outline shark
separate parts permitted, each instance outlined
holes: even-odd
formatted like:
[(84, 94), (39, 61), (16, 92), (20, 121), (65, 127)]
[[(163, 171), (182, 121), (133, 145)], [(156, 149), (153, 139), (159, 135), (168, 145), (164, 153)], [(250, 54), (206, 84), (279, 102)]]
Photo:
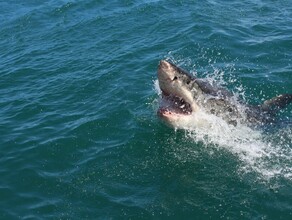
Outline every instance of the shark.
[[(250, 105), (241, 100), (231, 92), (224, 88), (209, 82), (205, 79), (195, 77), (185, 70), (171, 62), (162, 59), (159, 63), (157, 72), (159, 87), (161, 91), (161, 99), (157, 113), (168, 124), (178, 128), (183, 127), (184, 124), (191, 119), (191, 117), (202, 115), (202, 113), (215, 116), (220, 118), (230, 125), (236, 126), (240, 123), (250, 126), (262, 125), (274, 122), (278, 111), (288, 106), (292, 101), (292, 94), (282, 94), (256, 105)], [(206, 122), (201, 121), (201, 124)]]

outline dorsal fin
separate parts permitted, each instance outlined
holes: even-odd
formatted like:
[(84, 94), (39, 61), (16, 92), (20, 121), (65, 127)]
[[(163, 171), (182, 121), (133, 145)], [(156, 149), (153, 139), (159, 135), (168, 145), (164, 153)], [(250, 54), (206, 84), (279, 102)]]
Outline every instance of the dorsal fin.
[(270, 113), (277, 113), (275, 112), (284, 108), (289, 105), (292, 101), (292, 94), (283, 94), (278, 96), (277, 96), (271, 99), (267, 100), (260, 106), (263, 111)]

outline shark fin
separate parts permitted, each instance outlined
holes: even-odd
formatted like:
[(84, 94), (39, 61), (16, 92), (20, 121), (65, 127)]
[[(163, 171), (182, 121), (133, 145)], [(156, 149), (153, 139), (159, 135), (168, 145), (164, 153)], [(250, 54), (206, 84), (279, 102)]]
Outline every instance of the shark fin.
[(260, 106), (263, 111), (270, 113), (275, 113), (280, 110), (284, 108), (289, 105), (292, 101), (292, 94), (283, 94), (278, 96), (277, 96), (271, 99), (267, 100)]

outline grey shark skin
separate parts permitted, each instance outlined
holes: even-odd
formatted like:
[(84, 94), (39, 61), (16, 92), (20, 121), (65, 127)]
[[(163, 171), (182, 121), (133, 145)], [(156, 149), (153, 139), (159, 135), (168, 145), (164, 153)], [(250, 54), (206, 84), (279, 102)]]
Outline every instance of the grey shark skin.
[(253, 106), (247, 105), (237, 100), (235, 96), (232, 93), (225, 89), (212, 85), (205, 80), (197, 78), (191, 75), (186, 71), (170, 62), (162, 59), (159, 64), (157, 74), (158, 76), (159, 86), (162, 92), (162, 101), (158, 111), (158, 115), (171, 124), (175, 124), (175, 122), (181, 118), (186, 117), (201, 111), (218, 116), (230, 124), (236, 126), (238, 122), (250, 125), (256, 125), (273, 122), (275, 113), (279, 110), (284, 108), (292, 102), (292, 94), (286, 94), (278, 96), (266, 101), (261, 105)]

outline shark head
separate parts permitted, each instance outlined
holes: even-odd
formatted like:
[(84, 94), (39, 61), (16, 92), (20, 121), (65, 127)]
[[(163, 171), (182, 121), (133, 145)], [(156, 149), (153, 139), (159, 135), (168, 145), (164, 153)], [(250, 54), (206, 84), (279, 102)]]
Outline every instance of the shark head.
[(158, 114), (163, 118), (171, 122), (176, 121), (195, 112), (199, 111), (199, 106), (196, 100), (199, 95), (202, 94), (202, 91), (196, 82), (195, 78), (187, 72), (181, 68), (165, 60), (161, 60), (159, 64), (157, 73), (158, 77), (159, 86), (162, 92), (162, 104), (158, 110)]

